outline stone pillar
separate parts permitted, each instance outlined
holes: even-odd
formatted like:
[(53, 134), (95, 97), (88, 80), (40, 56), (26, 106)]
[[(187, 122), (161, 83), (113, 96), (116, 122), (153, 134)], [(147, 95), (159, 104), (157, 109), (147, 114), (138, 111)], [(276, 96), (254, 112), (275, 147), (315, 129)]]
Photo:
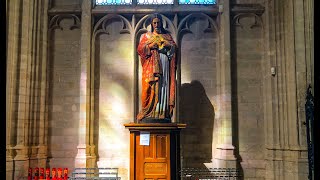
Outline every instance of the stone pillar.
[(17, 114), (17, 134), (16, 145), (14, 148), (16, 151), (16, 155), (14, 159), (15, 166), (14, 173), (15, 178), (18, 178), (22, 176), (26, 176), (29, 164), (30, 139), (29, 139), (31, 119), (30, 113), (31, 107), (31, 95), (32, 61), (32, 37), (33, 19), (34, 1), (20, 1), (22, 9), (21, 26), (20, 33), (21, 31), (20, 38), (21, 36), (19, 47), (20, 45), (20, 53), (18, 52), (18, 72), (17, 80), (19, 85), (17, 85), (18, 92), (17, 107), (18, 105)]
[[(305, 26), (304, 7), (304, 1), (275, 1), (266, 2), (267, 9), (265, 19), (266, 23), (265, 39), (266, 43), (266, 52), (265, 56), (266, 60), (263, 64), (265, 73), (264, 80), (264, 110), (266, 125), (266, 175), (267, 179), (276, 179), (280, 178), (291, 179), (307, 179), (307, 155), (305, 131), (305, 126), (302, 125), (305, 120), (304, 107), (308, 73), (306, 65), (306, 54), (305, 47), (308, 47), (305, 37)], [(275, 67), (277, 73), (272, 76), (270, 72), (270, 67)]]
[(35, 0), (30, 5), (30, 14), (29, 12), (30, 19), (29, 23), (30, 27), (29, 39), (28, 56), (30, 59), (30, 68), (27, 73), (31, 74), (30, 75), (28, 80), (29, 84), (28, 88), (29, 92), (29, 105), (28, 116), (29, 122), (27, 127), (28, 129), (27, 140), (27, 144), (29, 147), (29, 167), (45, 167), (46, 163), (47, 153), (47, 147), (44, 143), (46, 127), (44, 126), (45, 120), (45, 114), (44, 110), (46, 106), (45, 101), (46, 103), (46, 64), (47, 58), (46, 51), (47, 47), (46, 43), (47, 39), (47, 23), (46, 25), (47, 17), (47, 8), (48, 0), (43, 1)]
[(16, 88), (18, 87), (16, 82), (17, 80), (17, 66), (18, 62), (19, 28), (19, 17), (21, 13), (19, 0), (15, 0), (7, 2), (8, 9), (7, 14), (7, 22), (11, 21), (7, 25), (8, 30), (7, 31), (7, 70), (6, 93), (7, 91), (6, 102), (7, 107), (6, 116), (6, 179), (13, 179), (14, 165), (14, 151), (13, 147), (15, 146), (16, 140), (15, 136), (17, 132), (15, 120), (16, 116), (17, 108), (17, 101)]
[(38, 72), (37, 78), (38, 84), (37, 88), (39, 89), (37, 94), (38, 94), (37, 102), (38, 106), (37, 105), (36, 113), (38, 114), (39, 120), (37, 128), (38, 134), (37, 149), (38, 149), (36, 158), (38, 159), (38, 167), (46, 167), (47, 155), (47, 148), (48, 124), (47, 126), (48, 120), (47, 113), (48, 113), (47, 109), (48, 105), (46, 104), (47, 100), (47, 91), (48, 93), (47, 84), (47, 67), (48, 63), (47, 52), (48, 45), (47, 41), (48, 33), (48, 18), (47, 14), (48, 8), (48, 0), (38, 1), (39, 5), (38, 6), (38, 13), (37, 17), (39, 20), (38, 27), (36, 32), (38, 36), (38, 48), (37, 52)]
[(207, 167), (222, 168), (236, 168), (236, 158), (234, 154), (235, 150), (232, 140), (232, 112), (231, 77), (231, 50), (230, 27), (230, 0), (224, 0), (222, 4), (218, 5), (221, 7), (222, 5), (223, 10), (219, 16), (220, 20), (220, 35), (219, 39), (220, 43), (220, 73), (219, 75), (220, 79), (218, 84), (220, 84), (218, 92), (220, 96), (219, 103), (219, 117), (217, 117), (219, 127), (215, 128), (218, 132), (218, 143), (213, 151), (214, 156), (212, 160), (213, 164), (210, 167), (207, 163)]
[[(30, 59), (31, 63), (30, 70), (30, 80), (29, 78), (30, 84), (29, 88), (30, 90), (30, 95), (29, 124), (28, 144), (30, 149), (29, 156), (30, 161), (29, 164), (30, 167), (34, 167), (39, 166), (38, 162), (39, 144), (39, 138), (38, 133), (40, 133), (41, 129), (39, 129), (41, 112), (40, 111), (40, 92), (41, 88), (40, 87), (41, 81), (40, 77), (42, 72), (41, 65), (42, 61), (46, 61), (46, 59), (40, 58), (41, 42), (41, 29), (44, 27), (41, 27), (42, 22), (41, 20), (43, 7), (42, 6), (42, 1), (34, 0), (32, 6), (32, 11), (30, 8), (30, 15), (32, 20), (31, 25), (32, 26), (30, 31), (29, 38), (31, 42), (30, 49)], [(41, 157), (44, 158), (42, 165), (45, 165), (46, 157)]]
[(273, 99), (272, 94), (274, 94), (274, 86), (272, 83), (273, 77), (271, 74), (270, 69), (275, 66), (274, 60), (276, 55), (275, 48), (275, 35), (274, 31), (275, 27), (273, 18), (274, 17), (273, 6), (273, 2), (269, 1), (266, 4), (267, 9), (264, 14), (265, 28), (264, 40), (265, 42), (265, 52), (264, 56), (265, 60), (262, 67), (263, 71), (263, 88), (264, 116), (265, 123), (264, 127), (266, 128), (265, 142), (267, 148), (272, 148), (275, 140), (277, 139), (276, 137), (278, 134), (269, 133), (269, 130), (273, 129), (273, 126), (274, 120), (272, 116), (274, 115), (274, 110), (272, 107), (272, 101)]
[(80, 103), (79, 126), (79, 140), (78, 151), (75, 162), (75, 167), (80, 168), (93, 167), (95, 162), (94, 146), (90, 146), (90, 127), (91, 123), (90, 120), (91, 98), (90, 93), (91, 95), (91, 80), (90, 76), (91, 72), (90, 66), (91, 48), (92, 25), (91, 16), (92, 1), (83, 1), (82, 4), (81, 27), (81, 66), (80, 89)]
[(30, 81), (31, 75), (30, 71), (31, 67), (31, 43), (30, 38), (32, 27), (32, 19), (30, 18), (30, 14), (33, 10), (33, 1), (20, 1), (22, 9), (21, 20), (20, 22), (22, 25), (20, 37), (20, 44), (17, 46), (20, 46), (20, 55), (18, 51), (18, 56), (17, 71), (19, 71), (17, 78), (18, 84), (16, 88), (18, 89), (17, 96), (18, 96), (17, 103), (18, 108), (17, 111), (17, 136), (15, 149), (17, 154), (14, 160), (27, 160), (28, 156), (28, 139), (30, 120), (28, 114), (30, 106)]
[(7, 92), (9, 92), (7, 98), (8, 111), (7, 112), (6, 126), (8, 130), (6, 135), (7, 145), (7, 179), (15, 179), (27, 176), (28, 167), (37, 166), (45, 166), (47, 154), (47, 150), (45, 142), (46, 137), (45, 132), (46, 127), (44, 125), (45, 121), (46, 83), (46, 63), (47, 57), (46, 53), (47, 29), (47, 8), (48, 0), (42, 1), (37, 0), (29, 1), (16, 0), (10, 2), (8, 6), (8, 18), (11, 23), (8, 28), (7, 71), (8, 78), (7, 85)]
[(298, 179), (307, 179), (308, 168), (306, 128), (304, 122), (306, 121), (305, 114), (306, 91), (309, 84), (311, 84), (314, 89), (314, 73), (313, 40), (313, 20), (314, 15), (313, 6), (313, 1), (308, 0), (302, 1), (295, 0), (290, 2), (292, 7), (292, 23), (294, 39), (294, 45), (292, 45), (292, 48), (295, 53), (292, 58), (294, 63), (292, 75), (295, 77), (296, 101), (294, 109), (296, 118), (292, 122), (295, 126), (294, 132), (295, 132), (297, 139), (296, 147), (297, 169), (297, 173)]
[(303, 10), (304, 8), (305, 26), (304, 26), (306, 45), (306, 54), (307, 72), (307, 83), (312, 85), (311, 86), (314, 88), (314, 1), (310, 0), (305, 0)]
[(29, 139), (31, 116), (30, 117), (31, 99), (31, 90), (30, 92), (32, 73), (32, 39), (33, 15), (34, 1), (24, 1), (18, 0), (10, 2), (9, 17), (12, 22), (12, 26), (9, 27), (9, 37), (10, 43), (8, 43), (9, 47), (8, 52), (8, 70), (9, 78), (8, 85), (9, 91), (8, 104), (9, 108), (7, 116), (7, 125), (12, 129), (7, 133), (9, 140), (9, 146), (7, 146), (9, 153), (9, 158), (15, 150), (15, 156), (12, 163), (12, 167), (14, 179), (18, 179), (20, 177), (26, 176), (29, 163)]

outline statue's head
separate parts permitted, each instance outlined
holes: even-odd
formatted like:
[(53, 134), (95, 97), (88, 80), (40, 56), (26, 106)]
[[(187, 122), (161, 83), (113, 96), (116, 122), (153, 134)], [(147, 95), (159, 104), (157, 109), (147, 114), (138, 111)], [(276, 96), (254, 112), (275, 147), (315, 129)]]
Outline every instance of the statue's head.
[(160, 34), (163, 33), (165, 33), (166, 32), (164, 28), (163, 27), (162, 22), (162, 18), (160, 14), (155, 13), (155, 15), (154, 13), (151, 17), (151, 31), (153, 32), (155, 31)]

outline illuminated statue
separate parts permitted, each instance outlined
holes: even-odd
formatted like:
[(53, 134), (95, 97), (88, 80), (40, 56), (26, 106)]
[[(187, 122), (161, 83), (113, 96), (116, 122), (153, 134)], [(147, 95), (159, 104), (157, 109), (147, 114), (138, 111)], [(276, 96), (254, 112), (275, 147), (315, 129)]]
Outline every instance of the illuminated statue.
[(170, 122), (175, 104), (175, 82), (176, 60), (176, 45), (170, 34), (162, 27), (162, 17), (158, 14), (153, 14), (151, 20), (151, 32), (148, 32), (142, 35), (142, 38), (138, 46), (138, 53), (141, 59), (142, 69), (142, 92), (141, 99), (142, 108), (137, 117), (138, 120), (158, 120), (161, 122)]

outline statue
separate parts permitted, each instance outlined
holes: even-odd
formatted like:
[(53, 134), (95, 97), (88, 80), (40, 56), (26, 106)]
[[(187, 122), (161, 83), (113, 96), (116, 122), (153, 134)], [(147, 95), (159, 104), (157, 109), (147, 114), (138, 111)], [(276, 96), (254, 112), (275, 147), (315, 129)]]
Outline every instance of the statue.
[(137, 51), (141, 59), (142, 69), (142, 91), (141, 100), (142, 108), (137, 117), (138, 120), (144, 122), (171, 122), (171, 118), (173, 114), (173, 110), (175, 106), (175, 87), (176, 59), (176, 51), (177, 47), (171, 35), (163, 28), (161, 15), (157, 14), (153, 14), (151, 18), (151, 32), (144, 33), (138, 46)]

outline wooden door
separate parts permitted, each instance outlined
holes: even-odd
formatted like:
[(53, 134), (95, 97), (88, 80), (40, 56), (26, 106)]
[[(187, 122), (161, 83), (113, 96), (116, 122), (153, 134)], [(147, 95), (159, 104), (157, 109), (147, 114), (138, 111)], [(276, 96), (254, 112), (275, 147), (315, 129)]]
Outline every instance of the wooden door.
[(144, 146), (140, 145), (140, 135), (137, 135), (136, 142), (136, 159), (135, 163), (136, 171), (136, 180), (170, 180), (170, 133), (150, 133), (150, 146)]

